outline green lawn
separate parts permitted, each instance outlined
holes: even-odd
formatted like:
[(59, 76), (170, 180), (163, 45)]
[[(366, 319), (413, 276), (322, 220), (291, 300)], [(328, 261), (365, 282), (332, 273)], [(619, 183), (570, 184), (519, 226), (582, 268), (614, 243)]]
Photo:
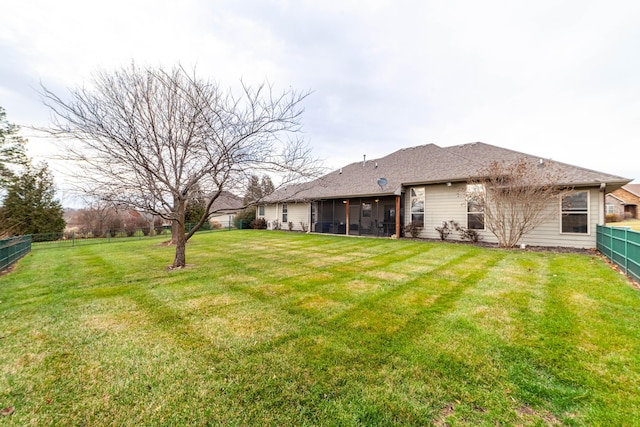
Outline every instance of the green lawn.
[(206, 425), (345, 426), (433, 425), (438, 426), (575, 425), (640, 426), (640, 292), (596, 255), (562, 254), (489, 249), (457, 244), (358, 238), (247, 230), (196, 235), (187, 247), (187, 261), (194, 267), (168, 272), (174, 250), (151, 240), (71, 248), (34, 250), (10, 274), (0, 277), (0, 408), (15, 407), (14, 414), (0, 418), (0, 426), (202, 426)]
[(640, 220), (627, 220), (625, 221), (613, 223), (609, 223), (605, 224), (608, 226), (615, 227), (629, 227), (634, 230), (639, 231), (640, 231)]

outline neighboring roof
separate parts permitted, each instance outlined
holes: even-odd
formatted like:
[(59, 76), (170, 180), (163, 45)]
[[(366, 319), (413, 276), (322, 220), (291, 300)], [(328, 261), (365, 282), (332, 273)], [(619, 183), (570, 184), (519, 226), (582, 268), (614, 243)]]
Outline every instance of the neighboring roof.
[(640, 184), (629, 184), (625, 185), (621, 188), (623, 189), (634, 195), (638, 197), (640, 197)]
[(235, 211), (240, 210), (244, 207), (242, 199), (238, 196), (227, 191), (223, 191), (218, 198), (214, 201), (210, 210), (212, 212), (220, 212)]
[[(403, 186), (414, 184), (423, 184), (467, 181), (469, 177), (477, 176), (480, 170), (493, 161), (515, 161), (523, 159), (537, 163), (541, 161), (548, 167), (552, 167), (560, 171), (567, 181), (560, 184), (575, 186), (597, 185), (604, 183), (616, 188), (628, 183), (628, 179), (550, 160), (479, 142), (448, 147), (440, 147), (434, 144), (430, 144), (402, 149), (381, 158), (354, 163), (332, 172), (316, 180), (278, 190), (267, 201), (290, 200), (308, 200), (328, 198), (381, 196), (401, 193)], [(385, 178), (388, 183), (383, 186), (377, 185), (380, 178)]]
[(615, 199), (622, 204), (626, 204), (626, 202), (624, 200), (612, 193), (609, 193), (605, 195), (607, 198), (611, 198)]

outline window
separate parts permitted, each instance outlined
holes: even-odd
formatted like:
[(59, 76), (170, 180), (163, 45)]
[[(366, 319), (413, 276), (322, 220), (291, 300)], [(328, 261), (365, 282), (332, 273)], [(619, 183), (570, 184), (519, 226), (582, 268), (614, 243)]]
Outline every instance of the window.
[(288, 222), (288, 207), (286, 203), (282, 205), (282, 223), (284, 224)]
[(425, 196), (425, 188), (412, 188), (410, 192), (411, 214), (411, 221), (415, 226), (422, 227), (424, 226), (424, 218)]
[(260, 205), (258, 208), (258, 215), (260, 216), (264, 216), (265, 214), (265, 207), (264, 205)]
[(562, 202), (561, 206), (562, 212), (562, 233), (579, 233), (584, 234), (588, 233), (588, 215), (589, 195), (587, 191), (579, 191), (581, 192), (576, 192), (562, 198)]
[(466, 196), (467, 202), (467, 228), (475, 230), (485, 230), (484, 197), (484, 187), (480, 184), (468, 184)]
[(607, 203), (606, 206), (606, 214), (609, 215), (613, 215), (615, 213), (614, 210), (614, 204), (610, 203)]

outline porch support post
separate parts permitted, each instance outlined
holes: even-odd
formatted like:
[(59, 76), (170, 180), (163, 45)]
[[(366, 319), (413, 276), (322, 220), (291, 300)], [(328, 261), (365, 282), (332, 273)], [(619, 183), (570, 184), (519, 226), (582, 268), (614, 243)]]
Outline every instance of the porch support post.
[(345, 235), (349, 235), (349, 199), (346, 199), (346, 205), (345, 203), (346, 209), (346, 216), (345, 231)]
[(395, 217), (396, 221), (395, 228), (395, 234), (398, 239), (400, 236), (401, 226), (400, 205), (400, 201), (401, 197), (400, 195), (396, 195), (396, 213)]

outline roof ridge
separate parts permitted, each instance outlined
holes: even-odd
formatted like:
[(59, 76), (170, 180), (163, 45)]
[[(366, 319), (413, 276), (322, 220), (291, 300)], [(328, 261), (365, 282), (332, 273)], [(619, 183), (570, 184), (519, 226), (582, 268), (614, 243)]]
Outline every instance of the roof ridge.
[[(486, 143), (480, 141), (447, 147), (444, 148), (456, 148), (466, 146), (471, 146), (479, 144), (491, 148), (495, 148), (506, 151), (521, 155), (524, 157), (542, 159), (560, 165), (575, 168), (580, 170), (599, 174), (604, 175), (608, 175), (611, 177), (622, 180), (626, 180), (627, 178), (617, 175), (615, 175), (592, 169), (556, 160), (552, 158), (547, 158), (526, 153), (516, 150)], [(473, 159), (468, 159), (474, 161)], [(461, 156), (465, 158), (467, 157)]]

